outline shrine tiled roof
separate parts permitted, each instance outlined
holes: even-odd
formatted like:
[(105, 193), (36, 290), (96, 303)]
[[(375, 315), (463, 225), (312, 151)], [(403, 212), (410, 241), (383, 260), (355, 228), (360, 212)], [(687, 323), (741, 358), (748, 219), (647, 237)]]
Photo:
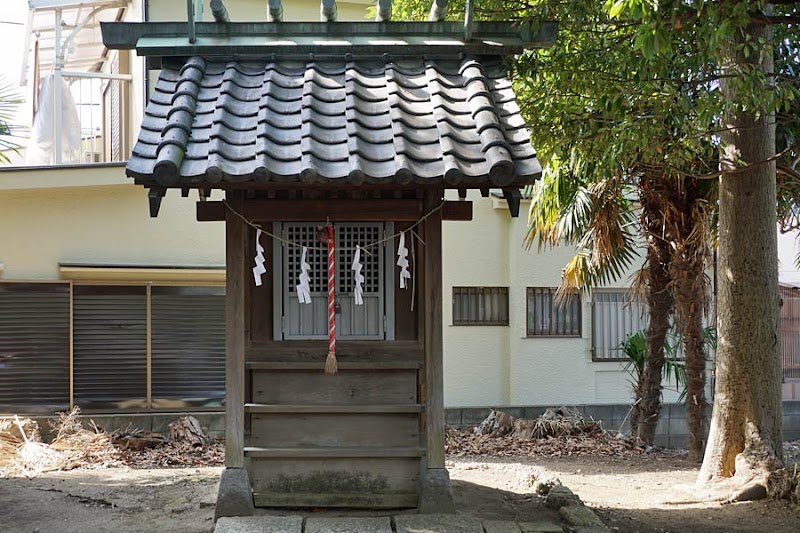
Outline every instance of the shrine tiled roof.
[(217, 62), (193, 56), (181, 64), (164, 65), (148, 105), (137, 142), (127, 168), (127, 174), (148, 187), (211, 187), (233, 182), (329, 184), (425, 184), (449, 187), (516, 187), (530, 183), (542, 174), (510, 82), (500, 58), (467, 58), (455, 60), (398, 59), (322, 61)]

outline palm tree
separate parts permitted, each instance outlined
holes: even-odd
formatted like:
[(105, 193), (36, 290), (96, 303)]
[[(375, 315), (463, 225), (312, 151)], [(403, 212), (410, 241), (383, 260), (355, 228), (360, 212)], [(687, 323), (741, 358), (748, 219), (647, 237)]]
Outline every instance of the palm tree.
[[(574, 290), (590, 291), (594, 287), (619, 278), (633, 265), (638, 256), (638, 236), (643, 228), (649, 228), (651, 236), (660, 233), (661, 196), (648, 185), (653, 181), (642, 177), (639, 188), (639, 201), (642, 205), (640, 220), (637, 221), (634, 187), (619, 176), (592, 182), (591, 174), (583, 174), (592, 165), (584, 163), (574, 154), (566, 164), (554, 159), (541, 180), (529, 190), (531, 201), (526, 245), (530, 247), (537, 240), (539, 248), (567, 244), (576, 246), (576, 254), (565, 266), (557, 296), (561, 297)], [(648, 237), (645, 241), (647, 257), (638, 277), (637, 285), (643, 288), (648, 305), (649, 319), (647, 335), (647, 355), (640, 378), (634, 389), (635, 399), (631, 425), (644, 442), (652, 443), (661, 406), (661, 379), (664, 362), (664, 342), (669, 331), (673, 305), (669, 284), (669, 247), (665, 239)]]
[(530, 189), (531, 203), (526, 244), (529, 248), (537, 240), (540, 248), (564, 243), (576, 246), (576, 254), (565, 266), (557, 297), (575, 290), (589, 291), (594, 287), (619, 278), (631, 267), (637, 257), (638, 237), (644, 240), (646, 256), (635, 283), (648, 305), (648, 325), (644, 366), (634, 390), (633, 427), (643, 442), (652, 443), (661, 407), (662, 376), (666, 358), (664, 348), (674, 314), (676, 319), (686, 358), (687, 388), (686, 402), (690, 432), (690, 456), (695, 459), (702, 458), (705, 429), (705, 345), (703, 333), (703, 314), (707, 306), (705, 274), (709, 254), (711, 209), (714, 189), (711, 182), (684, 177), (671, 179), (660, 167), (638, 166), (636, 180), (624, 175), (594, 178), (592, 166), (573, 153), (566, 164), (554, 158), (540, 181)]
[(0, 163), (10, 164), (10, 159), (9, 152), (13, 152), (17, 153), (22, 146), (17, 142), (21, 137), (24, 128), (14, 125), (15, 115), (18, 108), (23, 102), (22, 98), (17, 92), (13, 84), (1, 78), (0, 79)]

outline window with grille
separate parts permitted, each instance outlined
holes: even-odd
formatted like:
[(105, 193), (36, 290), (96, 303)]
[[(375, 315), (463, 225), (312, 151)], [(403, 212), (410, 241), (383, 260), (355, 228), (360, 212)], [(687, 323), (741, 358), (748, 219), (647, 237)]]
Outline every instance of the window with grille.
[(780, 290), (781, 304), (780, 311), (781, 345), (783, 379), (788, 380), (795, 380), (800, 379), (800, 292), (797, 288), (781, 286)]
[(625, 359), (624, 355), (619, 348), (621, 343), (629, 336), (639, 331), (646, 329), (648, 322), (646, 304), (639, 299), (633, 297), (626, 291), (595, 291), (592, 295), (592, 355), (594, 360), (614, 360)]
[[(328, 274), (327, 243), (320, 242), (320, 234), (323, 230), (324, 223), (284, 223), (281, 230), (285, 243), (276, 243), (276, 257), (282, 257), (282, 279), (284, 288), (280, 302), (276, 302), (282, 322), (278, 338), (289, 340), (316, 339), (327, 339), (328, 325), (327, 305), (328, 293)], [(336, 328), (338, 338), (354, 340), (385, 339), (386, 297), (385, 293), (387, 272), (385, 257), (392, 243), (388, 241), (361, 251), (360, 260), (363, 266), (362, 273), (365, 279), (362, 285), (364, 305), (355, 305), (353, 296), (354, 282), (352, 267), (356, 246), (363, 246), (380, 241), (386, 232), (386, 223), (339, 223), (334, 225), (336, 271), (335, 276), (336, 298), (337, 303)], [(303, 245), (307, 247), (306, 261), (309, 265), (311, 304), (300, 304), (297, 298), (297, 289)]]
[(579, 294), (575, 293), (567, 296), (563, 302), (555, 302), (556, 288), (527, 288), (527, 336), (561, 336), (570, 337), (581, 336), (581, 303)]
[(453, 287), (453, 325), (508, 325), (508, 287)]

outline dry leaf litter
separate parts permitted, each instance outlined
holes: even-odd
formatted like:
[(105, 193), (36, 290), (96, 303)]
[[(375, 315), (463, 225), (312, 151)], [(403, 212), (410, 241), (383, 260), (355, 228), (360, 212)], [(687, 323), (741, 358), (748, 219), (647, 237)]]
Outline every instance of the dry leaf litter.
[[(579, 456), (595, 456), (624, 458), (646, 454), (653, 451), (639, 440), (619, 434), (606, 432), (598, 421), (585, 419), (578, 411), (566, 407), (548, 408), (544, 414), (533, 420), (516, 418), (501, 411), (494, 410), (477, 428), (471, 429), (446, 428), (446, 452), (453, 456), (493, 456), (497, 457), (532, 456), (560, 457)], [(671, 455), (683, 455), (684, 451), (665, 451)]]
[(41, 441), (38, 424), (30, 419), (13, 418), (0, 420), (0, 477), (17, 475), (34, 476), (47, 471), (81, 468), (92, 469), (114, 467), (149, 468), (217, 466), (224, 463), (224, 443), (209, 439), (197, 420), (190, 416), (181, 417), (170, 424), (168, 436), (156, 433), (130, 429), (109, 433), (98, 428), (92, 420), (87, 421), (88, 429), (79, 415), (80, 411), (77, 407), (68, 413), (59, 413), (58, 419), (50, 422), (54, 437), (49, 444)]

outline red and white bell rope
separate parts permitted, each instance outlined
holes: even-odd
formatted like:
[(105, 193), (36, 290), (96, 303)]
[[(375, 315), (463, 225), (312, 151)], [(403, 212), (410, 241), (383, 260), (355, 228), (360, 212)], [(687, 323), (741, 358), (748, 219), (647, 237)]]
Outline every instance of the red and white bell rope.
[(336, 350), (336, 329), (335, 306), (335, 257), (334, 236), (333, 227), (329, 225), (327, 228), (328, 236), (328, 322), (329, 349), (326, 360), (325, 372), (333, 374), (337, 372)]

